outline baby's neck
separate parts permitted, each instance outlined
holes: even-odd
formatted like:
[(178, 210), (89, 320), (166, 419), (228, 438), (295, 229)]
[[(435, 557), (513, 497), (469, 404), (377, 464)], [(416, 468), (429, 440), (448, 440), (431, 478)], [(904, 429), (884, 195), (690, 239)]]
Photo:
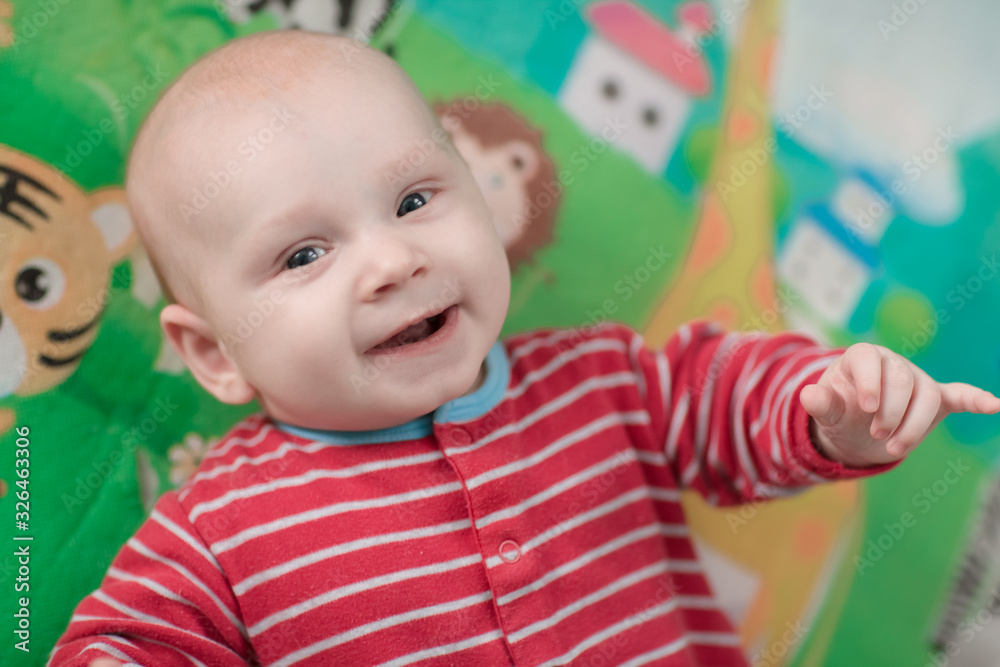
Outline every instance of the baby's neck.
[(486, 366), (484, 361), (481, 365), (479, 372), (475, 381), (471, 388), (466, 392), (463, 396), (473, 393), (481, 387), (485, 379), (486, 375)]

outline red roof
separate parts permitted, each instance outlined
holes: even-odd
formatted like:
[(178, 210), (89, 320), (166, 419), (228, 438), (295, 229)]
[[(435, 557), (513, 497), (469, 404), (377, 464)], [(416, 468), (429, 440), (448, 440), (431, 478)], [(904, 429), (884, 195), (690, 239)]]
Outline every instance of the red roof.
[(625, 0), (606, 0), (590, 5), (587, 10), (588, 17), (599, 34), (637, 59), (693, 95), (706, 95), (710, 89), (709, 69), (699, 48), (691, 41), (697, 35), (708, 31), (712, 15), (710, 6), (703, 2), (687, 2), (678, 9), (678, 16), (682, 28), (680, 33), (676, 33), (660, 21), (632, 3)]

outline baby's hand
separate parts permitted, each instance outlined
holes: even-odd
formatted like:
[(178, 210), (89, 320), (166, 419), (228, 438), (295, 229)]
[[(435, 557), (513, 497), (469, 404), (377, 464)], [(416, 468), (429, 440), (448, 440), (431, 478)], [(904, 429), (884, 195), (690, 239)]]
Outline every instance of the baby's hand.
[(99, 658), (92, 661), (89, 665), (89, 667), (121, 667), (122, 663), (113, 659), (109, 658)]
[(865, 467), (899, 460), (919, 444), (930, 431), (948, 414), (955, 412), (991, 414), (1000, 411), (1000, 399), (985, 390), (963, 383), (939, 384), (905, 358), (884, 347), (866, 343), (853, 345), (823, 373), (817, 384), (806, 386), (800, 393), (801, 406), (811, 415), (810, 430), (817, 448), (825, 457), (852, 467)]

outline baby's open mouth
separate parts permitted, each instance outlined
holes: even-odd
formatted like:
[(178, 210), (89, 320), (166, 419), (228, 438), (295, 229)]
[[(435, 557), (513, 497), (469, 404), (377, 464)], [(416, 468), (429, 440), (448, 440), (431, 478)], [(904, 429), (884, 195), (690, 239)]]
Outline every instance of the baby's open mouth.
[(425, 319), (404, 329), (371, 349), (374, 351), (391, 349), (415, 343), (424, 340), (432, 335), (442, 327), (446, 320), (449, 309), (445, 309), (441, 312)]

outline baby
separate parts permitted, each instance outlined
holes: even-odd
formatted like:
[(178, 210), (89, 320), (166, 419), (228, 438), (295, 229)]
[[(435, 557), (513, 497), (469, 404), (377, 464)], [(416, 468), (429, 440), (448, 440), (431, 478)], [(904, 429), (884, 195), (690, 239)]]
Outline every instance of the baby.
[(746, 665), (736, 633), (713, 597), (679, 505), (681, 488), (694, 488), (715, 504), (731, 504), (786, 494), (814, 483), (876, 474), (896, 465), (949, 412), (997, 413), (1000, 399), (967, 384), (938, 384), (902, 357), (870, 343), (829, 351), (798, 335), (726, 334), (704, 322), (685, 326), (660, 349), (650, 350), (639, 335), (622, 325), (606, 324), (583, 331), (544, 330), (497, 340), (509, 304), (510, 278), (503, 247), (477, 184), (416, 88), (390, 58), (340, 37), (280, 30), (234, 40), (193, 65), (164, 93), (135, 140), (126, 183), (133, 217), (169, 295), (160, 321), (170, 343), (205, 389), (227, 404), (258, 400), (264, 411), (237, 424), (210, 452), (182, 489), (162, 495), (150, 517), (119, 552), (100, 588), (80, 603), (51, 657), (53, 665), (235, 665), (581, 664)]

